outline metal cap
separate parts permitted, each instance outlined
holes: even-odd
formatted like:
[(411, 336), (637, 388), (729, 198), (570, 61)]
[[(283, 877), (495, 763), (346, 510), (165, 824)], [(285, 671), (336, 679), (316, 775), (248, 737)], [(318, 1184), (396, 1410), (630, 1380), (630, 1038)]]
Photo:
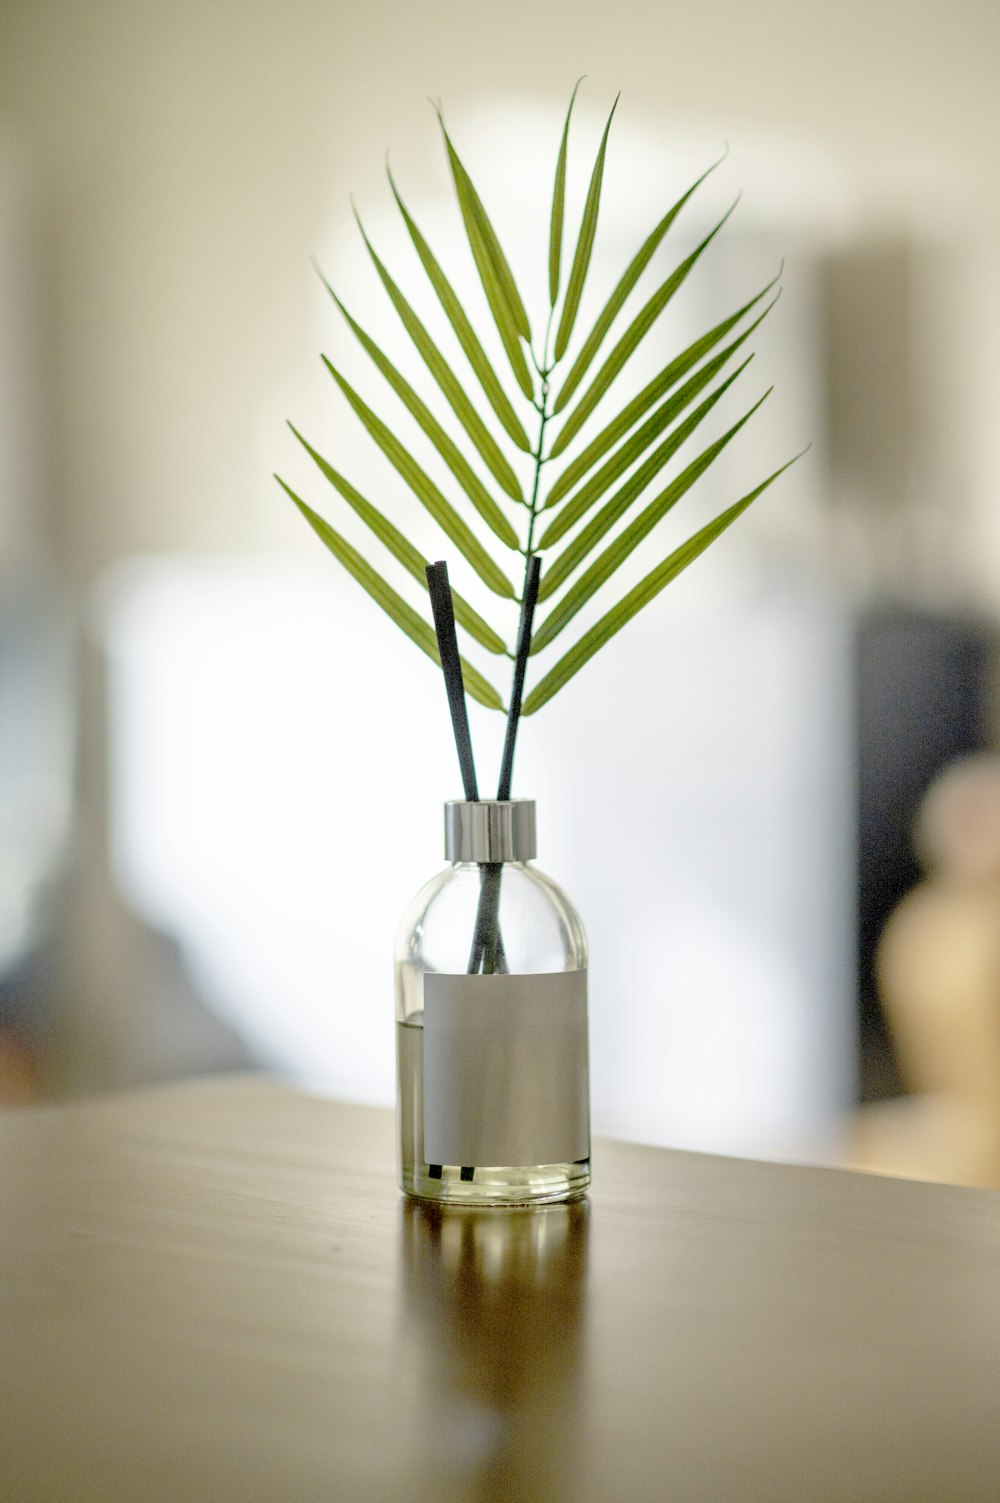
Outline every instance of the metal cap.
[(445, 858), (451, 862), (498, 863), (509, 861), (525, 862), (536, 856), (535, 802), (526, 798), (507, 801), (448, 801), (445, 805)]

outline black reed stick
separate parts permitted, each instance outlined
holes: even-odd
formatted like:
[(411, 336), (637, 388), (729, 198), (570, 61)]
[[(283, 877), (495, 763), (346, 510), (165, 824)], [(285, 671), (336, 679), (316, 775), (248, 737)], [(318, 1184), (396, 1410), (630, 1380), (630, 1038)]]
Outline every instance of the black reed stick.
[(533, 618), (538, 596), (541, 562), (538, 554), (530, 554), (526, 567), (515, 659), (515, 665), (497, 795), (498, 801), (510, 800), (514, 754), (521, 711), (524, 683), (532, 633)]
[[(464, 683), (455, 627), (453, 603), (446, 563), (439, 561), (426, 569), (435, 627), (446, 686), (466, 798), (474, 802), (479, 801), (464, 689)], [(495, 874), (490, 866), (481, 866), (481, 892), (468, 971), (478, 973), (486, 949), (490, 948), (492, 968), (506, 971), (506, 962), (501, 937), (489, 928), (491, 921), (495, 925), (498, 900), (498, 867)]]
[(478, 974), (481, 968), (486, 974), (506, 974), (508, 969), (504, 945), (499, 926), (499, 908), (502, 865), (498, 863), (480, 864), (480, 894), (475, 921), (473, 938), (467, 970), (469, 974)]
[[(541, 562), (538, 554), (531, 554), (527, 561), (515, 657), (515, 665), (497, 795), (498, 800), (507, 801), (511, 795), (513, 763), (534, 614), (538, 596)], [(507, 964), (499, 923), (499, 912), (502, 865), (482, 867), (480, 899), (477, 912), (469, 971), (478, 972), (481, 966), (491, 972), (506, 972)]]
[(435, 628), (466, 801), (478, 801), (478, 790), (467, 710), (462, 669), (456, 633), (453, 602), (446, 562), (438, 561), (425, 567)]
[[(453, 600), (445, 561), (438, 561), (425, 568), (439, 650), (466, 801), (478, 802), (478, 790), (468, 718), (463, 675), (455, 625)], [(440, 1180), (443, 1175), (443, 1164), (428, 1164), (428, 1176)], [(461, 1166), (461, 1180), (473, 1180), (474, 1166)]]

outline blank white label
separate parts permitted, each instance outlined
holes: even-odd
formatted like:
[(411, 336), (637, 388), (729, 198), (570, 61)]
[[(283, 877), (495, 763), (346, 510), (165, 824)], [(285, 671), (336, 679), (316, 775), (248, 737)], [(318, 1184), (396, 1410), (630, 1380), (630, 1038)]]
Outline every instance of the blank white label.
[(580, 1161), (590, 1156), (586, 970), (530, 975), (456, 975), (429, 973), (424, 976), (424, 1152), (426, 1162), (456, 1166), (533, 1166)]

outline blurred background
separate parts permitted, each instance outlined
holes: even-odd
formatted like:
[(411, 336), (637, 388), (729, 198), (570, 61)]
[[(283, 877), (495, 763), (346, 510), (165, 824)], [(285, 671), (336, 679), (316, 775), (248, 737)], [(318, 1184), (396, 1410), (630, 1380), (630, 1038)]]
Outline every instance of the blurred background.
[[(1000, 1185), (1000, 841), (996, 641), (1000, 606), (1000, 198), (997, 193), (999, 10), (989, 0), (622, 4), (369, 5), (1, 0), (0, 32), (0, 1102), (58, 1099), (225, 1069), (265, 1069), (350, 1100), (393, 1100), (391, 950), (398, 913), (442, 861), (441, 803), (460, 789), (439, 676), (321, 549), (271, 478), (275, 470), (354, 538), (284, 424), (287, 417), (432, 554), (442, 548), (391, 470), (371, 455), (317, 357), (329, 352), (391, 421), (393, 410), (308, 264), (315, 256), (355, 315), (425, 389), (350, 219), (350, 193), (402, 286), (434, 318), (384, 177), (384, 157), (463, 298), (483, 316), (427, 95), (439, 97), (537, 318), (544, 316), (548, 201), (566, 99), (583, 71), (571, 149), (567, 228), (574, 235), (603, 119), (619, 88), (597, 244), (578, 328), (586, 331), (638, 242), (705, 166), (729, 151), (670, 234), (642, 284), (648, 293), (743, 191), (739, 207), (620, 384), (622, 396), (784, 268), (782, 299), (752, 341), (756, 360), (712, 417), (715, 437), (773, 383), (770, 400), (642, 557), (628, 581), (796, 452), (812, 448), (697, 567), (671, 587), (521, 732), (515, 791), (539, 800), (540, 862), (575, 898), (590, 931), (594, 1129), (647, 1141)], [(912, 828), (926, 796), (957, 763), (931, 846), (922, 879)], [(503, 725), (478, 710), (472, 718), (484, 783), (494, 777)]]

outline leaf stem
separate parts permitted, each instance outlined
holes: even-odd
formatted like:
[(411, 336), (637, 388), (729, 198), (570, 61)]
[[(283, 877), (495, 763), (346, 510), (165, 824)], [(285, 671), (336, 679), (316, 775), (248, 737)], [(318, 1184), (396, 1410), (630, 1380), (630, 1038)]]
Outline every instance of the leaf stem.
[(531, 495), (529, 528), (525, 548), (520, 550), (525, 558), (525, 573), (521, 596), (521, 616), (514, 658), (514, 669), (505, 740), (501, 762), (497, 798), (502, 801), (510, 800), (513, 760), (520, 717), (524, 682), (531, 641), (534, 610), (538, 595), (540, 559), (533, 549), (534, 531), (539, 509), (538, 504), (545, 428), (549, 417), (548, 403), (549, 387), (547, 376), (542, 375), (540, 421), (537, 446), (534, 452), (535, 468)]
[(535, 466), (529, 510), (529, 527), (524, 552), (528, 564), (533, 550), (534, 530), (539, 509), (538, 500), (542, 467), (545, 462), (542, 453), (546, 425), (551, 415), (548, 405), (549, 385), (547, 377), (542, 377), (542, 402), (540, 412), (540, 422), (537, 446), (533, 454)]

